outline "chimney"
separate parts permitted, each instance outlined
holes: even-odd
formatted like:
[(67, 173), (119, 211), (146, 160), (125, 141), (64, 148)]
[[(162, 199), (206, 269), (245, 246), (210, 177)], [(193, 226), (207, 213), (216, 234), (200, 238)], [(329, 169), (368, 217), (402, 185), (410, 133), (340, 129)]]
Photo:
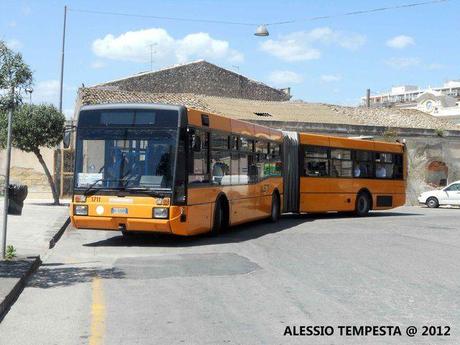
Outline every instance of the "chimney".
[(287, 96), (291, 97), (291, 88), (289, 87), (285, 88), (281, 88), (280, 91), (284, 92)]

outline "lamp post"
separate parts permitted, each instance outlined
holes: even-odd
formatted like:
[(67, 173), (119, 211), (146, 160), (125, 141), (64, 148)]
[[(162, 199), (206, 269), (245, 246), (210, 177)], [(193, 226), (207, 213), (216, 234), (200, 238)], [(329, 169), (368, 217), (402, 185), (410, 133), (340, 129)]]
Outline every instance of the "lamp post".
[(5, 259), (6, 251), (7, 225), (8, 216), (9, 194), (10, 165), (11, 157), (11, 151), (12, 129), (13, 112), (14, 102), (14, 86), (11, 89), (11, 105), (8, 112), (7, 140), (6, 153), (5, 176), (5, 184), (4, 207), (3, 218), (2, 235), (1, 248), (2, 258)]
[(33, 88), (29, 87), (27, 87), (26, 89), (25, 87), (25, 92), (29, 94), (29, 105), (32, 105), (32, 96)]
[(63, 93), (63, 89), (64, 69), (65, 47), (66, 29), (66, 27), (67, 7), (68, 6), (64, 6), (64, 11), (63, 32), (62, 40), (61, 61), (61, 66), (60, 81), (59, 102), (59, 110), (62, 114)]

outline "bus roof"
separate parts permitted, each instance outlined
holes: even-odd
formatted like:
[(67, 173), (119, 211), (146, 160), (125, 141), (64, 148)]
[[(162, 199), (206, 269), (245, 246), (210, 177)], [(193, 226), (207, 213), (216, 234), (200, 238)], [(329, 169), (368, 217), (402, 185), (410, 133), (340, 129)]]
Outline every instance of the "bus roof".
[[(221, 115), (219, 115), (191, 108), (188, 108), (188, 123), (195, 126), (205, 127), (226, 132), (230, 132), (253, 137), (277, 141), (282, 141), (283, 135), (281, 130), (279, 130), (249, 122), (234, 119)], [(203, 126), (202, 114), (203, 115), (207, 116), (209, 120), (209, 126)]]
[(404, 151), (404, 144), (396, 142), (389, 142), (370, 140), (365, 140), (359, 139), (325, 135), (304, 133), (299, 133), (299, 139), (301, 144), (306, 144), (310, 145), (334, 147), (339, 148), (345, 148), (367, 150), (379, 151), (388, 152), (393, 152), (400, 153)]
[[(188, 124), (200, 127), (205, 127), (226, 132), (230, 132), (253, 137), (277, 141), (282, 141), (283, 136), (282, 131), (268, 127), (245, 121), (230, 118), (223, 115), (219, 115), (212, 113), (180, 105), (175, 105), (155, 103), (106, 103), (108, 104), (84, 105), (78, 111), (97, 110), (124, 109), (151, 109), (174, 110), (179, 111), (187, 109), (187, 116)], [(209, 121), (207, 126), (203, 125), (202, 115), (206, 115), (208, 117)]]

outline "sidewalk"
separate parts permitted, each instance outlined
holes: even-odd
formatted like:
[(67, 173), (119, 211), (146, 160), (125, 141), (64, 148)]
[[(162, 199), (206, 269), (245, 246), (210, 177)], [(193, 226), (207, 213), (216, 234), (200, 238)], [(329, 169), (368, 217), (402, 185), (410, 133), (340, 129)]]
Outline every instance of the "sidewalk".
[[(24, 204), (23, 212), (21, 216), (8, 215), (7, 245), (13, 245), (16, 250), (17, 259), (11, 262), (7, 262), (0, 260), (0, 322), (2, 317), (21, 292), (29, 275), (37, 268), (40, 263), (40, 256), (43, 256), (50, 247), (50, 242), (53, 238), (62, 228), (69, 216), (68, 207), (65, 200), (61, 202), (64, 206), (53, 206), (49, 200), (30, 200)], [(0, 232), (3, 225), (2, 221), (3, 217), (3, 198), (0, 197)]]

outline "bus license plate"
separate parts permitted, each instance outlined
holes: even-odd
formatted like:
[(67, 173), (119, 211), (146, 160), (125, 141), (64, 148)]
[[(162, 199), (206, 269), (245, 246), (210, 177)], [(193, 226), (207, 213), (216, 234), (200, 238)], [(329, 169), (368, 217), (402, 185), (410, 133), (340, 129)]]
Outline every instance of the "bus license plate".
[(124, 215), (128, 214), (128, 209), (126, 208), (119, 207), (115, 207), (111, 209), (111, 213), (114, 214), (119, 214)]

